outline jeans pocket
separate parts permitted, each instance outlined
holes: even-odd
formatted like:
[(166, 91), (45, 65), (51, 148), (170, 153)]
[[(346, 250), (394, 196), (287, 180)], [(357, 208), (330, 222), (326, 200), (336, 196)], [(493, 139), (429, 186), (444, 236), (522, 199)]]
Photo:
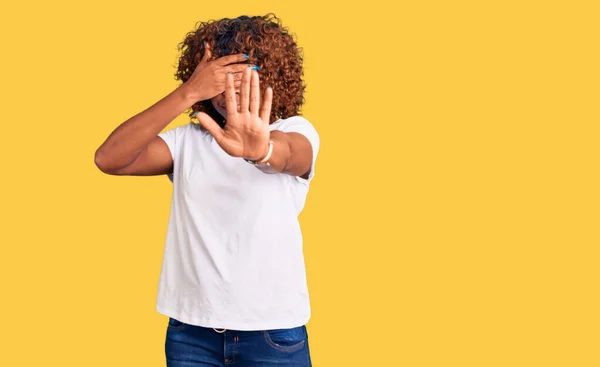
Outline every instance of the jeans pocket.
[(169, 317), (168, 328), (170, 330), (179, 331), (184, 329), (186, 325), (184, 322), (178, 320), (171, 317)]
[(263, 330), (263, 334), (266, 341), (271, 347), (279, 351), (286, 352), (293, 352), (302, 348), (306, 343), (307, 336), (305, 326), (295, 327), (297, 328), (283, 329)]

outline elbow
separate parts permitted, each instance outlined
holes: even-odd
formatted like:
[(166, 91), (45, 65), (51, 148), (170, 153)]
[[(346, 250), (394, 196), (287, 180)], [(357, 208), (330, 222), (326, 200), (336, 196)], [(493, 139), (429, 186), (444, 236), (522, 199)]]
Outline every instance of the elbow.
[(99, 149), (95, 151), (94, 162), (97, 168), (102, 172), (106, 174), (111, 174), (112, 171), (109, 164), (106, 159), (102, 154)]

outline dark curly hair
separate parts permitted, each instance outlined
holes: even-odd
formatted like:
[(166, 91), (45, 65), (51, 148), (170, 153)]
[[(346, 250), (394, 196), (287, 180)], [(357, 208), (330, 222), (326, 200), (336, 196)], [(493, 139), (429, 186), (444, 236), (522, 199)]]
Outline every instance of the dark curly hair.
[[(264, 16), (242, 16), (232, 19), (228, 18), (197, 23), (195, 30), (187, 33), (185, 39), (178, 46), (178, 50), (182, 52), (180, 56), (175, 78), (183, 83), (189, 79), (205, 52), (204, 41), (208, 42), (211, 48), (212, 56), (208, 61), (231, 54), (244, 53), (249, 56), (248, 63), (258, 65), (262, 95), (268, 86), (273, 87), (273, 99), (270, 124), (280, 118), (286, 118), (299, 114), (300, 109), (304, 102), (304, 93), (306, 86), (302, 78), (303, 74), (302, 64), (303, 60), (302, 49), (297, 46), (295, 38), (274, 14), (270, 13)], [(208, 114), (223, 127), (225, 122), (223, 117), (214, 108), (210, 100), (194, 103), (190, 116), (196, 111), (202, 111)]]

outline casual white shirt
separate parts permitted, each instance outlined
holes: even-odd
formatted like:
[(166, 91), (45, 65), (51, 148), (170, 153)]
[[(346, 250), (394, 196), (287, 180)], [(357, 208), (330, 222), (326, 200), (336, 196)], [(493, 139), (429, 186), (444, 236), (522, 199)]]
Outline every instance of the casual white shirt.
[(159, 313), (192, 325), (237, 330), (262, 330), (297, 327), (306, 324), (310, 317), (310, 306), (305, 271), (302, 236), (298, 217), (304, 206), (310, 183), (315, 173), (315, 164), (320, 142), (318, 133), (309, 121), (299, 115), (279, 120), (270, 125), (271, 130), (302, 133), (311, 143), (313, 154), (312, 165), (308, 180), (282, 173), (267, 174), (240, 158), (230, 156), (218, 145), (212, 136), (193, 122), (158, 134), (169, 146), (174, 162), (173, 174), (168, 175), (173, 184), (172, 202), (159, 283), (156, 308)]

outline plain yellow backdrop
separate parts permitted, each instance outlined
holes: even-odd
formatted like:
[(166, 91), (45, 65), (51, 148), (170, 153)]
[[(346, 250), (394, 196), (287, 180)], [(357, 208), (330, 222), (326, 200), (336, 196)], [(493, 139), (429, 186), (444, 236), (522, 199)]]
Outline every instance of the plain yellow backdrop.
[[(102, 174), (93, 163), (94, 152), (117, 125), (158, 101), (175, 88), (176, 46), (199, 20), (274, 12), (296, 35), (305, 55), (306, 103), (303, 113), (320, 131), (322, 143), (315, 176), (301, 220), (312, 309), (308, 327), (314, 366), (600, 366), (599, 269), (600, 221), (599, 173), (599, 10), (593, 1), (431, 1), (387, 2), (377, 0), (357, 3), (314, 1), (106, 1), (98, 2), (68, 1), (5, 3), (0, 13), (1, 47), (2, 158), (0, 287), (0, 366), (164, 366), (164, 341), (168, 319), (154, 310), (171, 197), (171, 184), (167, 177), (118, 177)], [(168, 128), (188, 123), (182, 114)]]

